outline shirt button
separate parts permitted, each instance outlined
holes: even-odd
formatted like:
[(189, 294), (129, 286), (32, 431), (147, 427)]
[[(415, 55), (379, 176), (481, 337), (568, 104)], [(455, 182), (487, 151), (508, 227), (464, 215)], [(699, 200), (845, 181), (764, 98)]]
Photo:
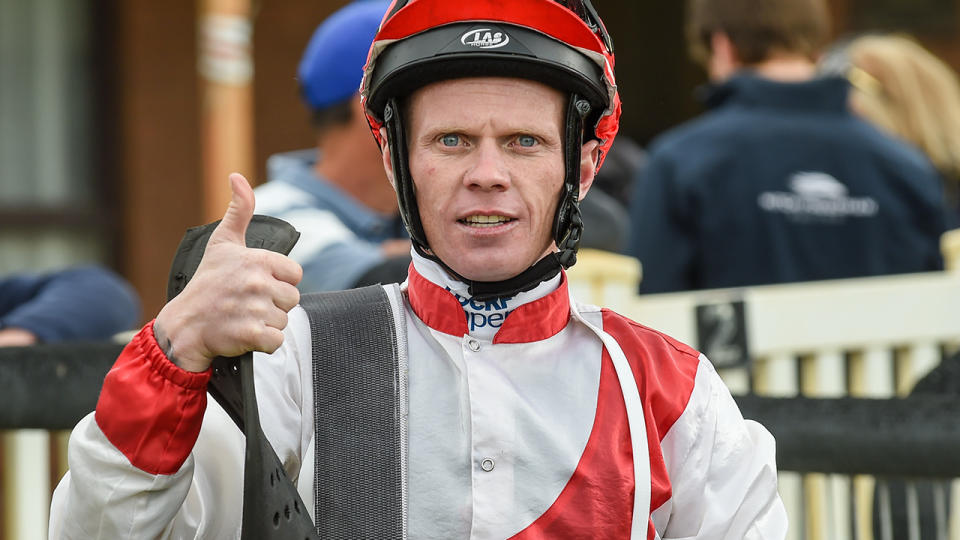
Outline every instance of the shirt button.
[(474, 352), (478, 352), (481, 347), (480, 342), (474, 339), (470, 339), (467, 341), (467, 345), (470, 350)]
[(488, 472), (492, 471), (495, 467), (495, 463), (493, 459), (489, 458), (484, 458), (481, 462), (480, 466), (483, 471)]

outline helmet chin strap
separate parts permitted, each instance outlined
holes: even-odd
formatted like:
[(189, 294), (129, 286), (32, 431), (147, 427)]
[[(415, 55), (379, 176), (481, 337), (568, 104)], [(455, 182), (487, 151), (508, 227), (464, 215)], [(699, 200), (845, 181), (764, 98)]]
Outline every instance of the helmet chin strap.
[(565, 117), (564, 136), (564, 151), (565, 177), (563, 189), (555, 216), (553, 231), (553, 236), (560, 250), (559, 260), (564, 269), (574, 265), (582, 236), (583, 223), (579, 205), (579, 199), (581, 150), (583, 141), (583, 124), (591, 109), (590, 103), (576, 94), (571, 93)]
[(564, 155), (565, 177), (554, 219), (552, 235), (560, 251), (550, 253), (519, 274), (506, 280), (489, 282), (466, 279), (430, 251), (420, 217), (412, 178), (409, 172), (406, 137), (398, 101), (394, 98), (390, 99), (385, 109), (384, 122), (387, 132), (401, 216), (410, 236), (414, 248), (421, 256), (436, 262), (452, 276), (468, 286), (468, 293), (479, 301), (511, 296), (533, 289), (543, 282), (551, 279), (563, 269), (574, 265), (582, 236), (583, 225), (579, 204), (580, 165), (584, 121), (591, 109), (590, 103), (576, 94), (571, 94), (566, 112), (564, 130)]

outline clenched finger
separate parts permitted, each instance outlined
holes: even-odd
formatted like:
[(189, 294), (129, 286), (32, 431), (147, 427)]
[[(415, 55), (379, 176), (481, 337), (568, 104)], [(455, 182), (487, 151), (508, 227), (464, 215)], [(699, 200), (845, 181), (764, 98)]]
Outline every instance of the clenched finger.
[(260, 323), (249, 331), (252, 343), (251, 344), (255, 350), (267, 353), (272, 353), (279, 349), (284, 340), (283, 332), (277, 328)]
[(276, 281), (273, 286), (272, 296), (274, 305), (285, 312), (288, 312), (300, 302), (300, 292), (295, 286), (283, 281)]
[(281, 281), (294, 285), (298, 284), (302, 278), (303, 273), (302, 266), (288, 257), (278, 253), (269, 252), (269, 262), (273, 277)]
[(272, 308), (265, 315), (263, 321), (267, 326), (275, 329), (282, 330), (288, 325), (288, 317), (287, 312), (277, 308)]

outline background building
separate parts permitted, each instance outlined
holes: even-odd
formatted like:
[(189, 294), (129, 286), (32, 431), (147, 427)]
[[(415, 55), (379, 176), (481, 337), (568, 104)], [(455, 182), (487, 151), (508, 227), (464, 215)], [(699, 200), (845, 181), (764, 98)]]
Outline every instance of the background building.
[[(0, 0), (0, 272), (56, 267), (82, 261), (103, 261), (131, 280), (143, 298), (145, 315), (155, 314), (164, 301), (168, 266), (184, 229), (217, 217), (227, 200), (224, 166), (245, 173), (255, 184), (264, 181), (264, 159), (273, 152), (314, 145), (306, 113), (299, 100), (294, 67), (316, 23), (347, 2), (340, 0), (266, 2), (245, 0), (151, 2), (144, 0)], [(644, 143), (658, 133), (700, 112), (692, 91), (705, 77), (687, 58), (682, 30), (683, 2), (595, 0), (616, 41), (618, 76), (624, 102), (623, 132)], [(876, 29), (906, 30), (955, 67), (960, 67), (960, 0), (831, 0), (836, 36)], [(210, 13), (237, 14), (251, 23), (247, 29), (206, 18)], [(245, 90), (244, 51), (248, 51), (254, 67)], [(228, 73), (210, 74), (210, 59), (227, 66)], [(212, 46), (203, 47), (205, 30), (217, 25)], [(245, 49), (244, 31), (253, 38)]]

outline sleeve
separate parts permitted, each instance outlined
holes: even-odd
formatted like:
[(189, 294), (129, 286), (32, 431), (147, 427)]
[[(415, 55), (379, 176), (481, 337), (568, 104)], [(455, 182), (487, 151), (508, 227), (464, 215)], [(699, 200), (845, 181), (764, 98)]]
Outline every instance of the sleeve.
[(759, 540), (784, 539), (787, 531), (787, 514), (778, 493), (775, 457), (775, 440), (759, 423), (743, 419), (730, 393), (709, 362), (701, 354), (694, 389), (686, 408), (662, 441), (661, 446), (671, 482), (672, 498), (651, 514), (651, 518), (664, 539)]
[(674, 171), (672, 159), (663, 152), (654, 150), (649, 163), (636, 180), (629, 210), (631, 224), (627, 252), (641, 261), (643, 273), (640, 289), (640, 293), (657, 293), (691, 289), (695, 286), (694, 273), (695, 242), (693, 218), (686, 209)]
[[(72, 432), (68, 453), (70, 470), (57, 487), (51, 505), (49, 537), (53, 539), (214, 539), (238, 538), (242, 506), (244, 447), (244, 436), (214, 400), (208, 400), (205, 392), (210, 373), (198, 374), (182, 371), (165, 358), (156, 343), (150, 324), (141, 331), (124, 351), (105, 380), (96, 412), (84, 418)], [(299, 308), (292, 311), (283, 346), (274, 355), (255, 354), (255, 375), (258, 391), (258, 403), (265, 432), (292, 479), (297, 479), (305, 442), (312, 436), (312, 421), (303, 421), (302, 370), (310, 367), (300, 360), (309, 356), (295, 336), (309, 327), (304, 312)]]
[(301, 264), (303, 271), (303, 278), (298, 286), (302, 292), (340, 290), (351, 288), (367, 271), (384, 261), (385, 257), (378, 244), (358, 237), (351, 231), (330, 211), (302, 208), (275, 214), (288, 222), (301, 232), (301, 236), (290, 254), (291, 258)]
[(382, 263), (373, 266), (365, 271), (350, 288), (357, 288), (377, 284), (402, 283), (407, 279), (409, 267), (412, 260), (411, 255), (387, 257)]
[(139, 300), (130, 285), (113, 273), (101, 268), (89, 266), (76, 268), (44, 275), (19, 275), (4, 280), (0, 287), (0, 327), (14, 327), (28, 330), (37, 336), (40, 341), (48, 342), (84, 339), (106, 339), (119, 332), (133, 328), (138, 322), (140, 309)]
[(623, 204), (599, 189), (595, 189), (589, 192), (587, 196), (581, 200), (581, 210), (584, 226), (581, 248), (588, 248), (599, 249), (619, 253), (623, 251), (630, 222), (626, 209)]
[(303, 278), (298, 286), (301, 291), (306, 292), (341, 290), (352, 288), (371, 270), (387, 261), (378, 245), (355, 238), (351, 241), (346, 241), (328, 244), (316, 252), (313, 257), (300, 261), (303, 268)]
[[(897, 213), (897, 221), (908, 236), (899, 241), (911, 248), (905, 255), (900, 256), (902, 265), (906, 265), (910, 269), (900, 271), (940, 271), (944, 269), (943, 253), (941, 249), (941, 238), (944, 232), (956, 225), (957, 216), (950, 207), (946, 196), (945, 183), (948, 179), (940, 173), (926, 157), (910, 149), (914, 160), (900, 160), (899, 168), (894, 172), (899, 182), (888, 213)], [(897, 151), (908, 150), (901, 147)]]
[(940, 241), (945, 232), (958, 226), (958, 217), (950, 207), (947, 200), (943, 195), (944, 191), (942, 178), (937, 173), (936, 177), (938, 189), (932, 211), (922, 213), (921, 218), (927, 220), (927, 228), (930, 236), (934, 239), (926, 265), (926, 271), (939, 271), (944, 270), (945, 263)]

